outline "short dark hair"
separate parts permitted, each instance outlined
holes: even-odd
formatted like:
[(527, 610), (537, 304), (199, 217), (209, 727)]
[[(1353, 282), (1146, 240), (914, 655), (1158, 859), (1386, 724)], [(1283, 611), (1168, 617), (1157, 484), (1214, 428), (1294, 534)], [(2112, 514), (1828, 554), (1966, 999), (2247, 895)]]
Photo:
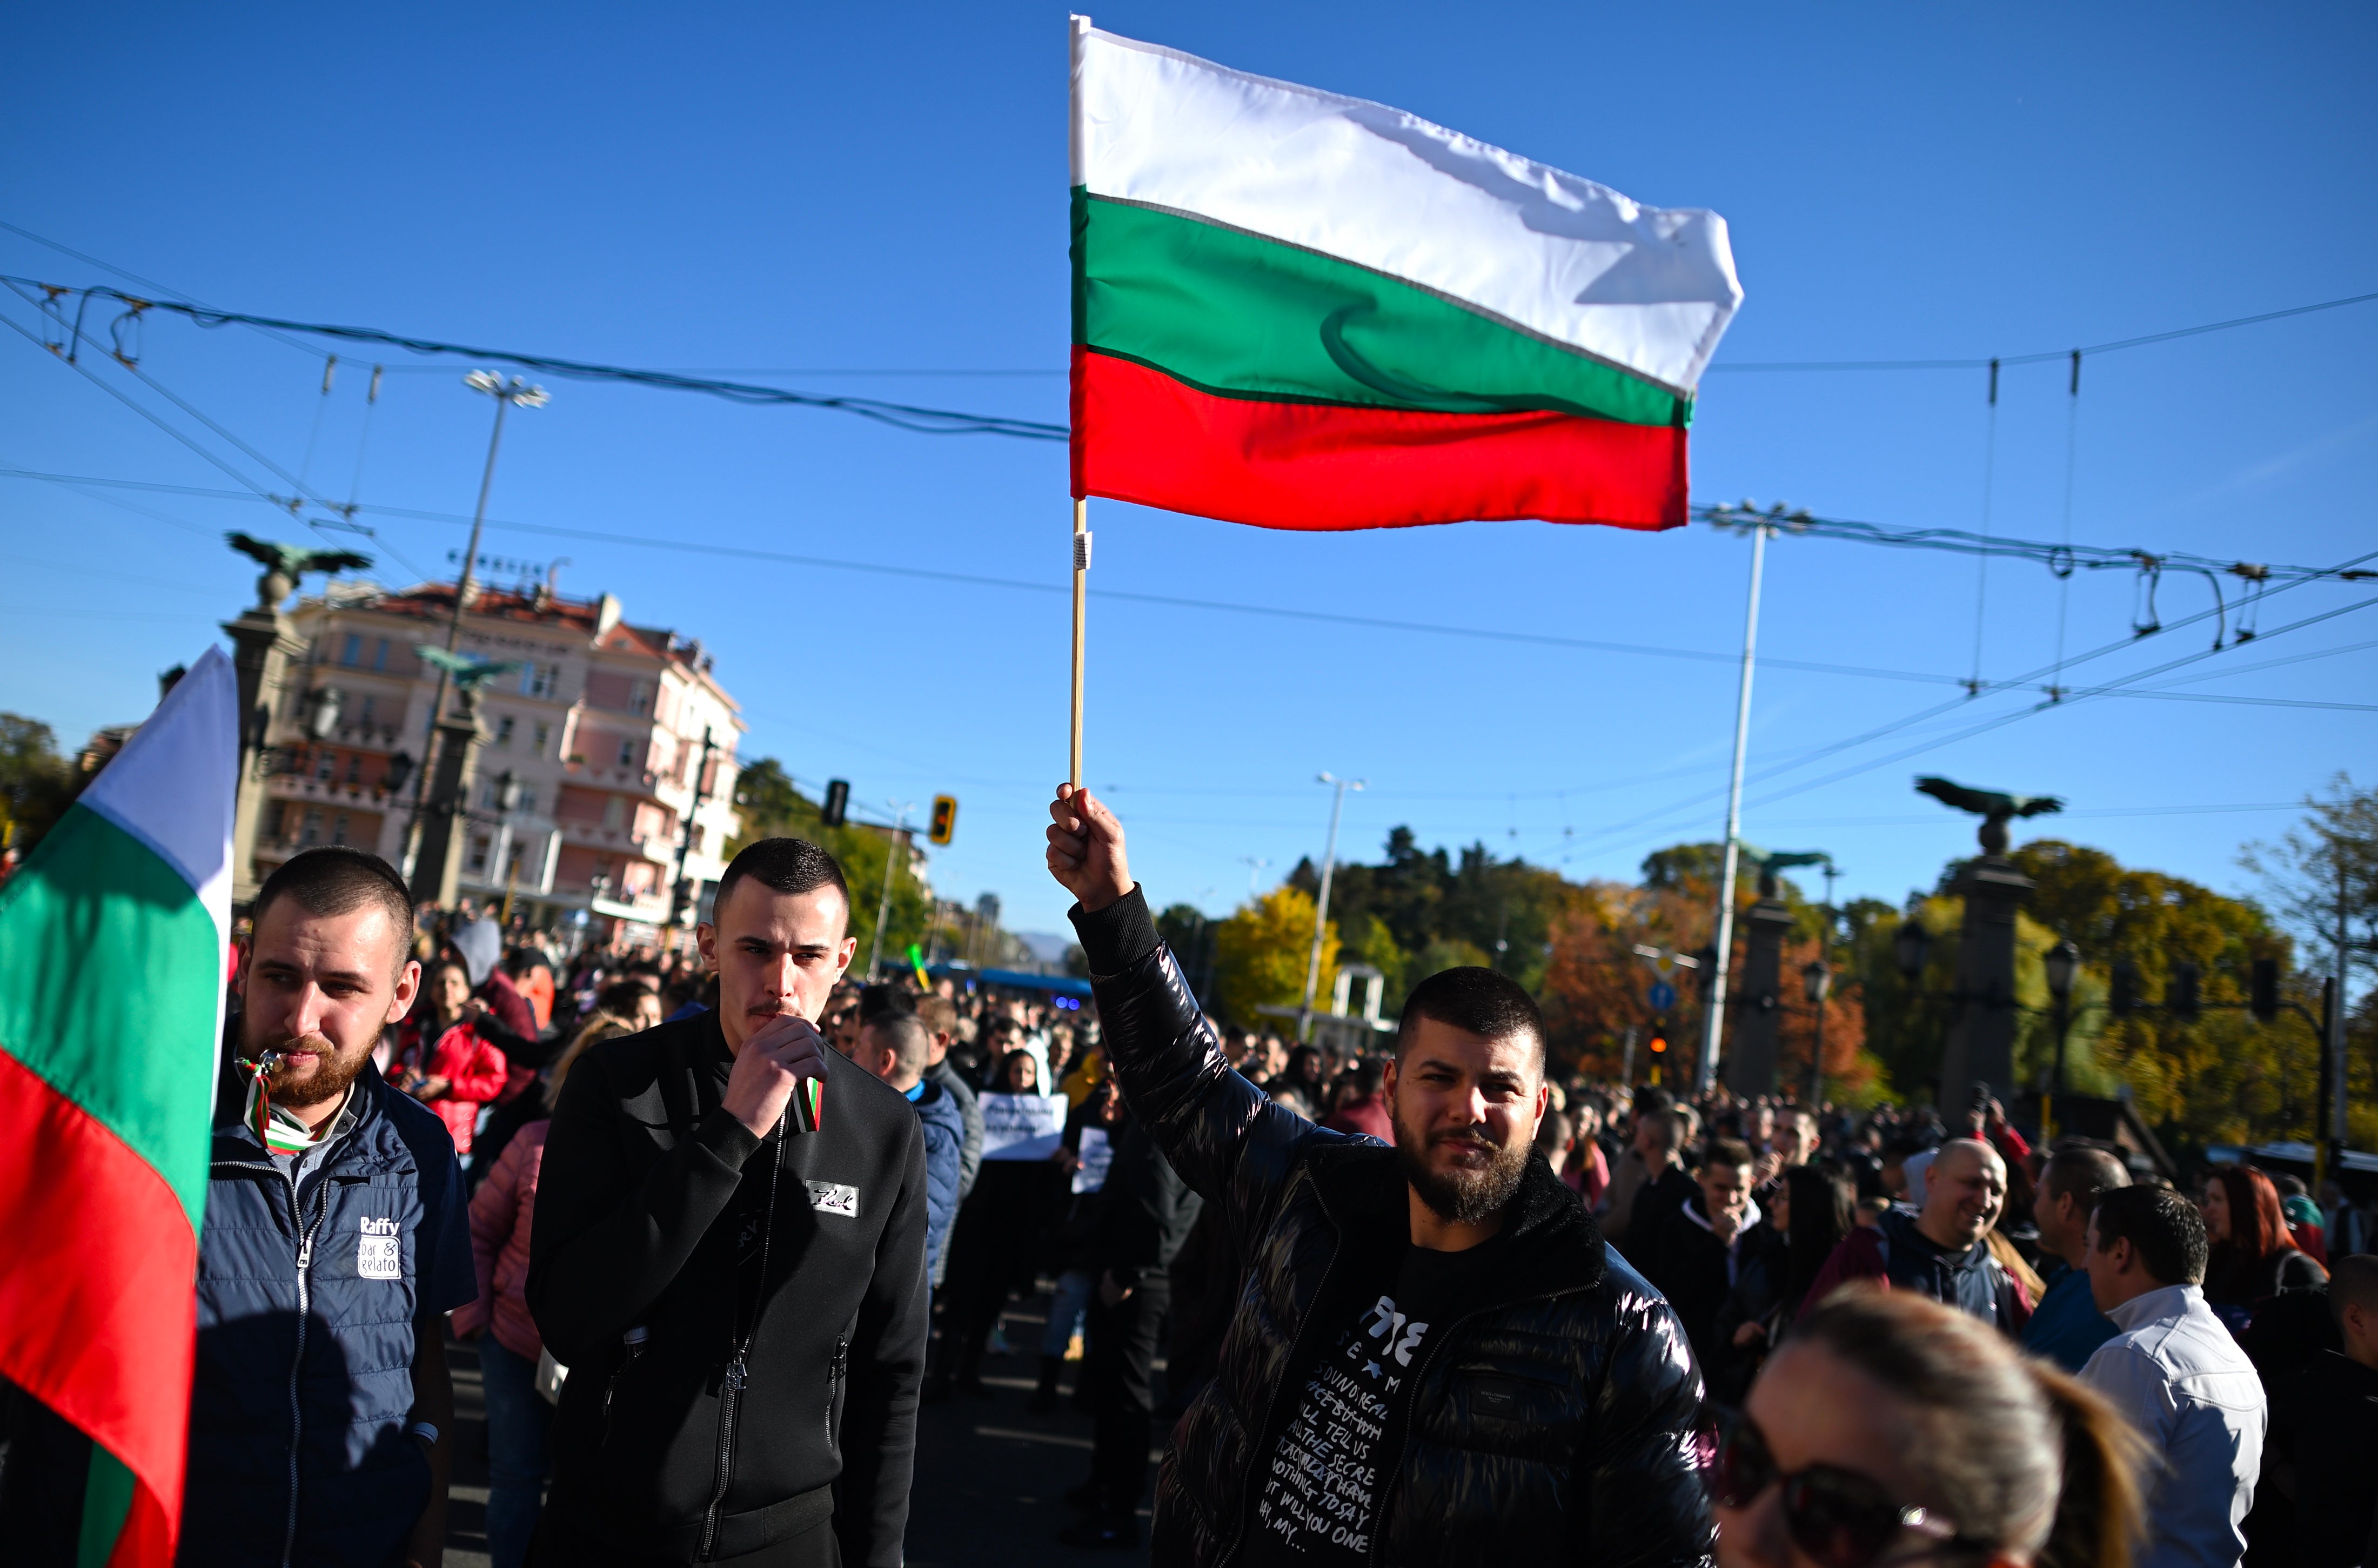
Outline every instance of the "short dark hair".
[(1718, 1138), (1710, 1142), (1706, 1146), (1701, 1163), (1703, 1167), (1721, 1166), (1748, 1168), (1756, 1166), (1756, 1157), (1747, 1143), (1734, 1138)]
[(878, 1044), (893, 1049), (898, 1071), (904, 1076), (911, 1072), (921, 1073), (928, 1064), (931, 1035), (913, 1012), (886, 1011), (863, 1021), (862, 1028), (872, 1032)]
[(2057, 1148), (2048, 1159), (2041, 1183), (2052, 1199), (2072, 1196), (2084, 1221), (2093, 1213), (2105, 1192), (2131, 1186), (2129, 1171), (2116, 1156), (2104, 1150), (2078, 1143)]
[(2140, 1185), (2110, 1190), (2100, 1195), (2094, 1215), (2097, 1249), (2107, 1251), (2116, 1240), (2130, 1240), (2144, 1272), (2162, 1285), (2202, 1285), (2207, 1266), (2208, 1246), (2204, 1221), (2195, 1204), (2174, 1191)]
[(375, 854), (352, 846), (325, 845), (301, 850), (267, 876), (251, 907), (251, 929), (260, 927), (269, 907), (281, 897), (289, 896), (309, 914), (325, 916), (344, 916), (370, 904), (384, 911), (397, 938), (395, 974), (411, 959), (415, 923), (411, 892), (393, 867)]
[(2328, 1291), (2331, 1312), (2341, 1325), (2343, 1311), (2349, 1306), (2358, 1306), (2367, 1312), (2378, 1313), (2378, 1257), (2362, 1252), (2332, 1260)]
[(851, 902), (847, 882), (840, 866), (829, 852), (809, 841), (786, 836), (756, 840), (737, 854), (719, 880), (713, 911), (723, 908), (736, 885), (748, 876), (780, 894), (804, 895), (830, 884), (840, 895), (846, 910), (846, 935)]
[(1446, 969), (1425, 978), (1411, 990), (1399, 1020), (1398, 1052), (1399, 1059), (1415, 1021), (1426, 1017), (1492, 1041), (1526, 1034), (1532, 1044), (1535, 1064), (1540, 1072), (1545, 1060), (1542, 1014), (1531, 996), (1512, 978), (1480, 965)]
[(874, 983), (862, 986), (859, 992), (859, 1013), (862, 1023), (871, 1023), (891, 1015), (915, 1016), (917, 999), (907, 987), (895, 984)]

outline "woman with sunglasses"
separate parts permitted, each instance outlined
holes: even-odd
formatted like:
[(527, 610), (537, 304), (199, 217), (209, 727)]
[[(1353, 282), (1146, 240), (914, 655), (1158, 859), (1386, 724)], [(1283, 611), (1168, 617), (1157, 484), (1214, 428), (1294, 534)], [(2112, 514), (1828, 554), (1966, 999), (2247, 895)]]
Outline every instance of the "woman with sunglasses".
[(2141, 1526), (2141, 1443), (2107, 1403), (2051, 1366), (2024, 1359), (1987, 1323), (1908, 1293), (1852, 1285), (1804, 1313), (1767, 1364), (1721, 1446), (1713, 1483), (1720, 1568), (1889, 1568), (1921, 1562), (2038, 1568), (2126, 1568)]

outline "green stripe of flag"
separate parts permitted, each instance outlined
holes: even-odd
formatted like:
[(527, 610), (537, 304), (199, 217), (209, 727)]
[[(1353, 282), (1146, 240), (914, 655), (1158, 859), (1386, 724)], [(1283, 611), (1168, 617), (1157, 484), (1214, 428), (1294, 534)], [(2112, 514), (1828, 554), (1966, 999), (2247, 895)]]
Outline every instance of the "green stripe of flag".
[(1184, 215), (1091, 196), (1078, 186), (1074, 192), (1074, 338), (1080, 344), (1149, 365), (1204, 391), (1230, 397), (1464, 413), (1551, 410), (1643, 425), (1688, 425), (1691, 402), (1631, 373), (1424, 289), (1363, 267)]
[(214, 1039), (222, 976), (221, 932), (187, 880), (158, 854), (86, 805), (78, 804), (56, 824), (0, 896), (0, 1047), (122, 1139), (171, 1185), (195, 1229), (201, 1219), (207, 1174), (211, 1071), (189, 1046)]

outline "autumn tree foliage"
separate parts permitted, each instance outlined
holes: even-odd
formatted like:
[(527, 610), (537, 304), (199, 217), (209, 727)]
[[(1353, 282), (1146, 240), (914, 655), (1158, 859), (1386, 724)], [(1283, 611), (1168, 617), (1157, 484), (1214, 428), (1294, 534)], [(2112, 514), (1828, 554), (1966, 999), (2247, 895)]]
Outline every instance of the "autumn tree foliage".
[[(1215, 928), (1213, 1004), (1225, 1018), (1243, 1026), (1259, 1026), (1264, 1021), (1260, 1007), (1294, 1007), (1301, 1001), (1309, 962), (1316, 901), (1298, 887), (1284, 885), (1247, 904)], [(1335, 921), (1325, 928), (1316, 999), (1325, 1008), (1334, 985), (1340, 944)]]

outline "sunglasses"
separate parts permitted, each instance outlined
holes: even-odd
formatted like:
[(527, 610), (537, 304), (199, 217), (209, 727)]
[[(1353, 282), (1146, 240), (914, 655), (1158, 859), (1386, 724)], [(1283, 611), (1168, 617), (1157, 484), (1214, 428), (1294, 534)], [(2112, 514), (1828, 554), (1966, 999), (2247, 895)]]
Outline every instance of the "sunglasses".
[(1820, 1464), (1789, 1473), (1781, 1472), (1759, 1428), (1746, 1414), (1735, 1418), (1720, 1441), (1711, 1489), (1712, 1500), (1719, 1507), (1747, 1509), (1771, 1486), (1780, 1486), (1784, 1518), (1790, 1538), (1800, 1550), (1826, 1568), (1870, 1568), (1903, 1532), (1912, 1531), (1927, 1538), (1928, 1552), (1977, 1546), (1960, 1539), (1952, 1524), (1920, 1507), (1903, 1506), (1870, 1478), (1840, 1466)]

